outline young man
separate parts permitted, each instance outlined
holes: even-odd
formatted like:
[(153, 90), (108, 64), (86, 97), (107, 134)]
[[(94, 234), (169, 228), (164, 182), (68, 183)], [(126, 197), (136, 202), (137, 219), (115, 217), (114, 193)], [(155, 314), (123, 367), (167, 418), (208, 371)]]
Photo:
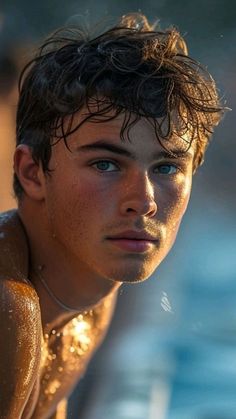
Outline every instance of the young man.
[(0, 232), (1, 290), (0, 303), (2, 320), (0, 354), (1, 384), (0, 419), (41, 419), (63, 417), (60, 408), (83, 373), (92, 354), (103, 338), (110, 321), (118, 289), (123, 282), (133, 283), (147, 279), (166, 256), (173, 244), (190, 196), (192, 175), (202, 161), (210, 136), (222, 113), (213, 80), (201, 66), (188, 56), (185, 43), (176, 30), (155, 31), (141, 15), (123, 16), (119, 25), (93, 39), (76, 29), (59, 31), (46, 41), (22, 74), (17, 119), (17, 144), (14, 160), (15, 177), (14, 188), (19, 208), (2, 215)]

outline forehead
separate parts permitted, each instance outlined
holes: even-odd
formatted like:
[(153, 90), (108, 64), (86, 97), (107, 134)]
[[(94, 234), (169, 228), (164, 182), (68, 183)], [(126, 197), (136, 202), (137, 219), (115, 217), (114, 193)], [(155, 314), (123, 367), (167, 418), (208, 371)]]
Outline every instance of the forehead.
[[(195, 151), (195, 144), (194, 140), (191, 145), (191, 133), (188, 131), (179, 135), (177, 126), (173, 133), (169, 137), (165, 138), (159, 136), (155, 127), (154, 120), (150, 118), (142, 117), (137, 118), (137, 115), (129, 115), (129, 120), (127, 120), (127, 114), (122, 113), (117, 116), (110, 114), (105, 115), (105, 120), (99, 119), (94, 120), (90, 115), (86, 109), (74, 117), (73, 122), (73, 134), (68, 137), (68, 146), (73, 149), (79, 146), (91, 143), (95, 140), (105, 140), (114, 143), (122, 143), (122, 147), (134, 149), (141, 148), (147, 151), (153, 152), (153, 150), (167, 150), (171, 153), (181, 155), (188, 151), (192, 156)], [(167, 129), (166, 125), (169, 123), (163, 119), (155, 120), (156, 124), (160, 124), (164, 133)]]

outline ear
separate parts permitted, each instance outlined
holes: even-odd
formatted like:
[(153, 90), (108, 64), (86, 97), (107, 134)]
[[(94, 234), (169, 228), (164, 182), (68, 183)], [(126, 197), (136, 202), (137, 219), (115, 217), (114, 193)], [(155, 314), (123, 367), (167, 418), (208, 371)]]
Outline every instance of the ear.
[(32, 153), (30, 147), (24, 144), (17, 146), (14, 155), (14, 170), (23, 188), (26, 195), (35, 200), (40, 200), (44, 199), (45, 183), (45, 175), (40, 164), (35, 163), (32, 157)]

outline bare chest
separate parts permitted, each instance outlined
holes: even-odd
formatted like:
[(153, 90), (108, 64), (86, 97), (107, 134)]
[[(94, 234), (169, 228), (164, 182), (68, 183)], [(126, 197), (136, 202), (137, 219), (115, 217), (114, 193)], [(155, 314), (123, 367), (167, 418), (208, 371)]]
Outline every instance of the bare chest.
[(40, 395), (38, 404), (44, 406), (52, 401), (56, 402), (68, 395), (72, 387), (75, 383), (83, 374), (86, 368), (88, 362), (93, 352), (97, 345), (98, 335), (103, 330), (98, 330), (88, 316), (86, 318), (82, 315), (74, 319), (65, 327), (60, 331), (52, 330), (50, 335), (45, 335), (42, 344), (42, 352), (40, 378)]
[(52, 330), (50, 335), (46, 335), (42, 338), (41, 359), (41, 364), (39, 374), (39, 389), (32, 419), (47, 419), (54, 413), (57, 405), (63, 398), (67, 398), (80, 378), (83, 376), (87, 365), (94, 351), (103, 337), (109, 323), (111, 315), (111, 306), (108, 310), (104, 310), (102, 315), (93, 311), (90, 311), (80, 315), (72, 320), (61, 330)]

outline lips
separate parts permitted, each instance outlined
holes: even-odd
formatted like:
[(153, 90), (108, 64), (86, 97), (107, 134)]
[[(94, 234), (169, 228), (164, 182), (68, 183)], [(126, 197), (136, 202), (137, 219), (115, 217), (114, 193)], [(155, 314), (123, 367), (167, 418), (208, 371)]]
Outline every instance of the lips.
[(116, 235), (108, 237), (110, 239), (124, 239), (137, 240), (156, 241), (157, 241), (157, 238), (151, 235), (145, 231), (140, 231), (128, 230), (126, 231), (125, 231)]
[(151, 249), (157, 243), (157, 239), (152, 236), (151, 235), (144, 231), (138, 232), (131, 230), (112, 236), (107, 239), (115, 246), (121, 249), (126, 251), (138, 253), (142, 253), (147, 251)]

